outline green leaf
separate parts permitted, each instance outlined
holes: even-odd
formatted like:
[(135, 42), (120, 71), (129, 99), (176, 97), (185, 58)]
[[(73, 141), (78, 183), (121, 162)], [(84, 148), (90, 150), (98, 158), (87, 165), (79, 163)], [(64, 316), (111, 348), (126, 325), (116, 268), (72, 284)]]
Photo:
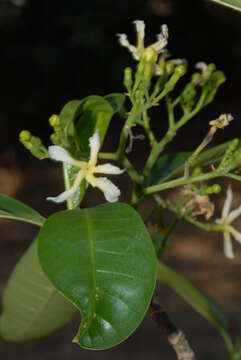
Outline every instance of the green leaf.
[(176, 172), (180, 169), (182, 169), (185, 162), (191, 155), (193, 153), (189, 152), (180, 152), (173, 154), (169, 154), (161, 156), (157, 161), (150, 174), (147, 185), (150, 186), (163, 182), (169, 178)]
[(241, 11), (241, 0), (210, 0), (212, 1), (220, 4), (223, 5), (227, 6), (235, 10)]
[(163, 262), (158, 262), (158, 278), (160, 281), (165, 283), (199, 313), (207, 320), (218, 330), (223, 334), (224, 331), (226, 333), (227, 324), (227, 320), (226, 316), (222, 310), (218, 306), (209, 296), (205, 295), (187, 279), (183, 276), (162, 263)]
[[(65, 184), (69, 186), (66, 187), (69, 188), (73, 186), (77, 175), (80, 170), (80, 169), (76, 167), (69, 164), (64, 164), (63, 167), (64, 172)], [(85, 179), (83, 179), (78, 189), (74, 195), (69, 201), (71, 201), (72, 205), (72, 208), (77, 208), (83, 199), (88, 186), (88, 184)]]
[(112, 107), (114, 113), (116, 113), (120, 112), (124, 110), (123, 106), (125, 101), (125, 95), (124, 95), (120, 93), (114, 93), (107, 95), (103, 98), (109, 102)]
[(8, 341), (16, 342), (20, 342), (38, 338), (45, 336), (62, 327), (71, 320), (76, 313), (76, 308), (60, 294), (57, 291), (46, 277), (40, 267), (37, 255), (37, 241), (35, 240), (17, 264), (9, 280), (3, 296), (3, 312), (0, 318), (0, 333), (1, 337)]
[(156, 255), (149, 235), (138, 213), (128, 205), (120, 203), (101, 205), (91, 209), (62, 211), (51, 216), (46, 222), (40, 232), (38, 252), (41, 266), (46, 274), (57, 288), (61, 292), (79, 309), (82, 316), (82, 322), (74, 341), (82, 347), (92, 349), (104, 349), (112, 347), (123, 341), (135, 330), (142, 320), (149, 306), (155, 285), (156, 273)]
[(39, 214), (39, 213), (28, 206), (17, 200), (8, 196), (1, 194), (0, 195), (0, 218), (4, 218), (16, 220), (23, 221), (37, 225), (42, 226), (45, 220), (45, 218)]
[(110, 121), (114, 113), (113, 109), (109, 102), (102, 97), (97, 95), (93, 95), (87, 97), (81, 101), (79, 108), (81, 115), (77, 123), (76, 130), (78, 136), (80, 151), (85, 154), (89, 154), (89, 139), (97, 129), (99, 132), (101, 144), (103, 143), (105, 136), (109, 126)]

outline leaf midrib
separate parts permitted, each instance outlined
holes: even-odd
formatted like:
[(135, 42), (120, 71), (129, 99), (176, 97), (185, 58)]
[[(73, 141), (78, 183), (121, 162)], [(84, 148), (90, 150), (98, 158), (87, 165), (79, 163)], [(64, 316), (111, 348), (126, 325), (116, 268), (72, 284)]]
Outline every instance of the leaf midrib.
[(94, 248), (94, 244), (93, 237), (91, 229), (91, 222), (89, 214), (87, 209), (84, 210), (84, 211), (86, 219), (87, 229), (87, 234), (89, 241), (90, 250), (90, 254), (92, 273), (92, 281), (93, 289), (91, 292), (89, 299), (89, 309), (87, 310), (91, 310), (90, 316), (91, 314), (91, 316), (88, 322), (85, 330), (82, 335), (86, 333), (91, 325), (92, 321), (93, 320), (96, 307), (96, 284), (97, 286), (96, 277), (96, 261)]

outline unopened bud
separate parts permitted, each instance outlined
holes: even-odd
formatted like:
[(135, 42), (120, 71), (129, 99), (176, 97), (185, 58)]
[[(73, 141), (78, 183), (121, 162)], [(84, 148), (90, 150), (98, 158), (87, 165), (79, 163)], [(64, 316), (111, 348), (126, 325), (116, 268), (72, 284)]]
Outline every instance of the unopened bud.
[(157, 52), (151, 47), (149, 47), (145, 49), (142, 56), (142, 60), (146, 63), (149, 64), (153, 64), (157, 61), (158, 57), (158, 56)]
[(30, 132), (26, 130), (22, 130), (19, 135), (19, 138), (20, 142), (24, 143), (25, 142), (29, 142), (31, 139), (31, 134)]
[(128, 91), (129, 93), (131, 89), (133, 84), (132, 73), (132, 69), (130, 67), (126, 67), (128, 68), (125, 68), (124, 73), (124, 85)]
[(181, 76), (185, 75), (185, 74), (187, 70), (187, 66), (183, 64), (179, 65), (175, 68), (175, 73), (181, 77)]
[(49, 118), (49, 122), (50, 126), (54, 128), (55, 127), (60, 125), (60, 120), (58, 115), (54, 114)]

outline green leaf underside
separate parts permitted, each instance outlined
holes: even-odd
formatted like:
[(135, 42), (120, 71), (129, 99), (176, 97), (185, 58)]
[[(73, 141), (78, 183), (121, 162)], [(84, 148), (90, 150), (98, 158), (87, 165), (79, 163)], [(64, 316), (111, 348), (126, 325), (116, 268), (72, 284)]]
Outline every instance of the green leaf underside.
[(76, 313), (76, 308), (58, 292), (44, 274), (39, 264), (37, 253), (37, 241), (35, 240), (17, 264), (9, 280), (3, 296), (3, 311), (0, 318), (0, 333), (1, 337), (8, 341), (17, 342), (21, 342), (42, 337), (47, 335), (62, 327), (71, 320)]
[(39, 213), (28, 206), (17, 200), (8, 196), (0, 194), (0, 218), (5, 218), (27, 222), (41, 226), (44, 222), (45, 218), (40, 215)]
[(192, 153), (190, 152), (177, 152), (179, 153), (171, 154), (167, 154), (160, 157), (157, 161), (153, 169), (150, 174), (150, 176), (148, 180), (148, 186), (154, 185), (158, 183), (160, 183), (164, 181), (168, 178), (172, 176), (175, 172), (182, 168), (186, 160), (190, 157)]
[(212, 0), (212, 1), (220, 4), (226, 6), (230, 7), (235, 10), (241, 11), (241, 0)]
[(215, 301), (195, 287), (190, 281), (180, 274), (176, 272), (161, 262), (158, 262), (158, 276), (159, 280), (167, 284), (167, 285), (190, 305), (207, 320), (218, 330), (222, 333), (226, 332), (227, 324), (227, 319), (225, 314), (215, 302)]
[(82, 316), (82, 321), (74, 342), (78, 343), (81, 347), (100, 350), (112, 347), (123, 341), (135, 330), (142, 320), (147, 310), (155, 287), (156, 271), (156, 255), (149, 235), (141, 219), (135, 210), (125, 204), (117, 203), (115, 204), (104, 204), (91, 209), (63, 211), (52, 215), (41, 229), (39, 240), (39, 257), (41, 266), (54, 285), (79, 309)]

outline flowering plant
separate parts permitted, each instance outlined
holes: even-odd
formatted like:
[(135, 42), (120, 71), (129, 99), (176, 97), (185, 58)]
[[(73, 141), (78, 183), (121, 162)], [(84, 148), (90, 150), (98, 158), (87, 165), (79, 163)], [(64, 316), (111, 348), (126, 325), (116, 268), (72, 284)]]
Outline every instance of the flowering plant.
[[(241, 213), (241, 207), (231, 211), (232, 191), (229, 186), (221, 218), (212, 221), (215, 209), (214, 198), (221, 191), (220, 178), (228, 178), (240, 181), (241, 146), (238, 139), (207, 149), (215, 134), (229, 125), (233, 118), (230, 114), (221, 114), (209, 122), (210, 127), (205, 137), (194, 151), (163, 155), (166, 145), (174, 139), (179, 129), (185, 125), (213, 100), (219, 88), (225, 81), (225, 75), (212, 64), (198, 63), (195, 71), (182, 90), (174, 91), (178, 82), (187, 73), (187, 61), (182, 59), (172, 59), (167, 51), (168, 29), (166, 25), (162, 26), (156, 42), (148, 46), (144, 44), (145, 24), (139, 20), (134, 22), (137, 34), (137, 45), (132, 45), (125, 34), (118, 34), (120, 44), (128, 50), (137, 62), (135, 74), (129, 66), (124, 70), (124, 84), (127, 94), (114, 93), (106, 96), (91, 95), (81, 100), (74, 100), (67, 103), (58, 115), (52, 115), (48, 121), (53, 130), (51, 137), (52, 145), (46, 148), (39, 138), (24, 129), (20, 134), (20, 142), (38, 159), (51, 159), (62, 163), (65, 190), (59, 196), (46, 198), (57, 203), (66, 202), (67, 209), (53, 214), (47, 219), (26, 205), (4, 195), (0, 196), (0, 217), (29, 222), (40, 227), (40, 233), (16, 266), (10, 278), (3, 297), (3, 310), (0, 320), (0, 333), (5, 340), (18, 342), (43, 337), (69, 323), (78, 311), (81, 315), (81, 324), (73, 341), (84, 348), (100, 350), (110, 348), (125, 340), (140, 324), (148, 309), (152, 318), (163, 328), (179, 359), (194, 359), (195, 355), (181, 330), (176, 328), (157, 300), (153, 298), (156, 281), (167, 283), (176, 293), (182, 297), (213, 325), (221, 334), (232, 359), (240, 359), (240, 344), (234, 345), (228, 333), (225, 315), (219, 307), (185, 278), (163, 263), (162, 258), (178, 219), (182, 218), (205, 231), (220, 232), (224, 238), (224, 253), (229, 258), (233, 258), (231, 235), (241, 243), (241, 234), (231, 224)], [(133, 135), (133, 127), (142, 128), (150, 144), (150, 152), (141, 171), (137, 170), (130, 160), (128, 153), (136, 154), (133, 148), (134, 139), (143, 139), (143, 134)], [(114, 113), (123, 119), (124, 124), (120, 134), (118, 148), (113, 152), (100, 152)], [(163, 138), (158, 139), (151, 126), (150, 110), (162, 102), (166, 105), (168, 128)], [(122, 191), (107, 178), (99, 175), (120, 175), (125, 171), (133, 184), (130, 205), (119, 202)], [(80, 207), (89, 185), (103, 192), (105, 203), (92, 208)], [(161, 232), (160, 213), (165, 210), (173, 212), (176, 218), (174, 223)], [(138, 213), (139, 206), (148, 197), (153, 199), (153, 207), (143, 220)], [(166, 199), (162, 191), (175, 188), (182, 190), (179, 198), (174, 202)], [(113, 165), (110, 161), (117, 162), (120, 167)], [(158, 220), (153, 224), (154, 215)], [(209, 180), (217, 181), (210, 185)]]

